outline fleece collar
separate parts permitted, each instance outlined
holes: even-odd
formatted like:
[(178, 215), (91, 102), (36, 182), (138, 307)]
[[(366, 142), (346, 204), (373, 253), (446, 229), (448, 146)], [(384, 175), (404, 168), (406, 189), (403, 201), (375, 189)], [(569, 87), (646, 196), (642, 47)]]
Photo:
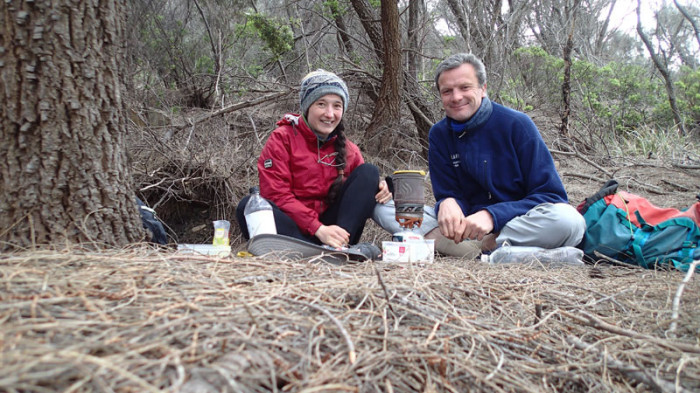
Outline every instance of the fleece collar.
[(487, 122), (490, 117), (493, 110), (492, 103), (488, 97), (484, 97), (479, 108), (471, 118), (463, 122), (458, 122), (448, 117), (448, 123), (451, 129), (462, 137), (467, 132), (477, 129)]

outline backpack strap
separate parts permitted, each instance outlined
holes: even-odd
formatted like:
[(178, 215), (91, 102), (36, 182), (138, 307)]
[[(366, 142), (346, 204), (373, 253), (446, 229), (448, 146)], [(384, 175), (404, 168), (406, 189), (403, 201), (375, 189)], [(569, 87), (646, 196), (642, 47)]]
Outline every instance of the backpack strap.
[(650, 267), (647, 262), (642, 251), (642, 249), (652, 232), (643, 228), (638, 228), (635, 233), (631, 240), (632, 242), (631, 246), (635, 256), (635, 258), (639, 266), (649, 269)]
[(590, 197), (585, 199), (577, 208), (582, 215), (585, 214), (589, 207), (596, 202), (601, 199), (609, 195), (611, 195), (617, 192), (618, 184), (616, 180), (612, 179), (607, 181), (603, 187), (600, 190)]
[[(692, 256), (693, 252), (698, 246), (697, 242), (692, 240), (700, 238), (700, 228), (691, 220), (684, 217), (680, 217), (664, 221), (653, 227), (647, 224), (645, 224), (635, 232), (631, 246), (638, 264), (645, 268), (652, 268), (644, 257), (642, 249), (654, 230), (660, 231), (672, 226), (681, 226), (689, 229), (685, 241), (681, 244), (681, 248), (678, 252), (679, 260), (681, 263), (694, 260)], [(677, 265), (674, 260), (673, 266)], [(642, 218), (637, 214), (638, 218)]]

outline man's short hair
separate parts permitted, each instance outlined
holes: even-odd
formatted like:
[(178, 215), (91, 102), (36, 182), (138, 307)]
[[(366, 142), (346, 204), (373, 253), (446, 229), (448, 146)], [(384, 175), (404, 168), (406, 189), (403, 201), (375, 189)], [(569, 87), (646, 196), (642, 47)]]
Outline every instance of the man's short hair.
[(486, 83), (487, 79), (485, 67), (483, 63), (476, 55), (469, 53), (457, 53), (448, 57), (438, 64), (435, 74), (435, 84), (438, 91), (440, 90), (438, 81), (440, 76), (443, 72), (457, 68), (463, 64), (471, 64), (475, 69), (479, 87), (483, 87)]

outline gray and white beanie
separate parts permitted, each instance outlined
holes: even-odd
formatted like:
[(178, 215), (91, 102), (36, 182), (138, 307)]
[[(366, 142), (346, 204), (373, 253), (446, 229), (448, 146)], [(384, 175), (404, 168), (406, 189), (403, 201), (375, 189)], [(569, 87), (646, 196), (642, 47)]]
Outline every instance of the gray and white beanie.
[(299, 95), (300, 99), (301, 113), (305, 116), (310, 106), (318, 99), (327, 94), (335, 94), (341, 97), (343, 101), (343, 114), (347, 109), (349, 98), (348, 88), (345, 82), (335, 74), (321, 69), (319, 69), (308, 74), (302, 79)]

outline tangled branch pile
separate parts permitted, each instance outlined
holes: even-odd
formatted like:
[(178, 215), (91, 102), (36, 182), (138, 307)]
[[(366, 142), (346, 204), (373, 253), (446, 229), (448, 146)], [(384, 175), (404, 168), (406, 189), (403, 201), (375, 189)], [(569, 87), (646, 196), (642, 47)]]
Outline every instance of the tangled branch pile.
[(697, 276), (610, 266), (558, 269), (536, 266), (491, 266), (477, 262), (438, 258), (434, 264), (424, 266), (370, 263), (338, 267), (312, 261), (290, 262), (251, 258), (213, 258), (140, 248), (107, 252), (30, 252), (0, 255), (0, 391), (15, 392), (173, 391), (186, 392), (340, 391), (361, 392), (563, 391), (579, 392), (697, 391), (700, 387), (700, 283)]

